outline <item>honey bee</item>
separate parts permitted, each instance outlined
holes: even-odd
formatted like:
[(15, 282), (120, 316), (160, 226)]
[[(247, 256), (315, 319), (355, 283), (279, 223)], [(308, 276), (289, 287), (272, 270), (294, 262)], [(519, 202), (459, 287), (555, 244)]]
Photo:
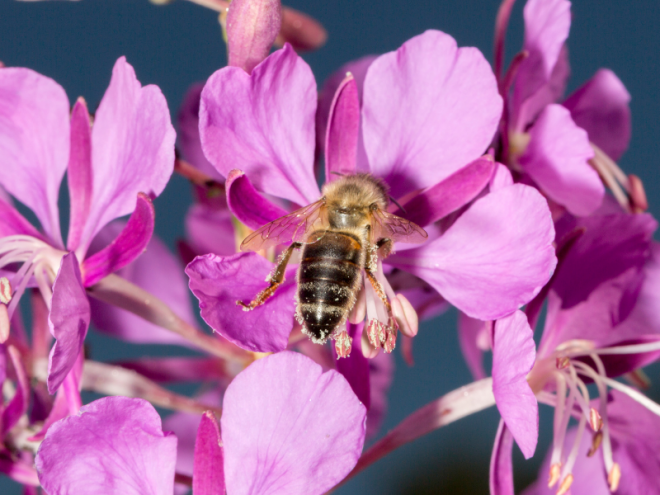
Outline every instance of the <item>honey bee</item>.
[(257, 251), (281, 244), (291, 243), (278, 260), (277, 266), (267, 279), (269, 286), (262, 291), (249, 303), (237, 301), (247, 312), (264, 303), (284, 280), (286, 266), (295, 250), (302, 248), (301, 260), (297, 273), (296, 317), (304, 333), (316, 343), (324, 343), (346, 320), (354, 305), (363, 280), (363, 272), (384, 304), (393, 322), (390, 304), (383, 288), (375, 276), (378, 252), (383, 258), (391, 254), (394, 242), (422, 243), (428, 236), (422, 227), (386, 211), (390, 200), (386, 184), (368, 174), (345, 175), (325, 184), (319, 200), (265, 225), (243, 240), (240, 251)]

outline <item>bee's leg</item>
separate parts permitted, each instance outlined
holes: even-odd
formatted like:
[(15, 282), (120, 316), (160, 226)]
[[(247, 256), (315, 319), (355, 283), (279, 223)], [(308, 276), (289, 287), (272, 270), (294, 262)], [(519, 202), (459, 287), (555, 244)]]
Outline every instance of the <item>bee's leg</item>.
[(247, 304), (241, 301), (237, 301), (237, 305), (242, 306), (245, 311), (249, 311), (263, 304), (267, 299), (273, 295), (278, 287), (284, 280), (285, 270), (294, 250), (299, 248), (303, 245), (300, 243), (293, 243), (283, 252), (279, 258), (277, 265), (273, 272), (268, 276), (267, 280), (270, 284), (267, 288), (258, 293), (254, 299), (249, 303)]
[[(383, 347), (386, 352), (390, 353), (394, 349), (399, 326), (393, 313), (392, 308), (384, 288), (375, 275), (377, 263), (374, 258), (375, 258), (376, 249), (381, 246), (391, 246), (392, 242), (388, 239), (383, 239), (374, 246), (375, 249), (368, 251), (365, 273), (375, 292), (384, 305), (388, 315), (388, 320), (387, 325), (376, 320), (370, 321), (367, 330), (367, 335), (371, 343), (375, 347)], [(374, 269), (370, 269), (373, 265)]]
[(369, 270), (365, 270), (365, 273), (376, 293), (382, 301), (388, 311), (388, 315), (392, 313), (392, 309), (384, 289), (380, 282), (376, 278), (374, 274)]

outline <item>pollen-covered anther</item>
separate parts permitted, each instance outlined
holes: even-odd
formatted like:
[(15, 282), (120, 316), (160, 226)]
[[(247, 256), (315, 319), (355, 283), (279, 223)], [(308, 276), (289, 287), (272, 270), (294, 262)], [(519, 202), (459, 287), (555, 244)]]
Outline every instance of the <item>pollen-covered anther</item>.
[(396, 340), (398, 332), (397, 327), (388, 326), (386, 332), (386, 337), (385, 342), (383, 345), (384, 351), (387, 353), (391, 353), (394, 349), (396, 345)]
[(620, 467), (618, 463), (614, 463), (608, 474), (608, 482), (611, 492), (615, 492), (618, 488), (620, 482), (621, 476), (621, 471)]
[(341, 331), (335, 338), (335, 348), (338, 358), (345, 358), (349, 357), (351, 352), (352, 346), (352, 338), (348, 335), (346, 331)]
[(0, 277), (0, 302), (6, 305), (11, 301), (12, 297), (12, 289), (11, 285), (9, 281), (6, 277)]
[(561, 370), (562, 369), (566, 369), (570, 364), (570, 359), (567, 357), (560, 357), (556, 359), (556, 368)]
[(594, 432), (598, 432), (602, 429), (603, 425), (603, 421), (599, 413), (596, 409), (592, 408), (591, 407), (589, 417), (589, 422), (590, 426)]
[(566, 494), (569, 490), (573, 482), (573, 475), (569, 473), (562, 481), (556, 493), (556, 495), (562, 495)]
[(552, 464), (550, 468), (549, 476), (548, 485), (549, 488), (553, 487), (559, 480), (561, 475), (561, 465), (559, 464)]
[(599, 432), (595, 433), (592, 439), (592, 444), (588, 452), (587, 453), (587, 457), (591, 457), (597, 452), (600, 447), (601, 443), (602, 443), (603, 435), (602, 431), (597, 431)]
[(380, 327), (383, 325), (377, 319), (373, 319), (368, 322), (367, 328), (367, 335), (370, 343), (373, 347), (378, 348), (381, 346), (380, 341), (380, 331), (381, 333)]

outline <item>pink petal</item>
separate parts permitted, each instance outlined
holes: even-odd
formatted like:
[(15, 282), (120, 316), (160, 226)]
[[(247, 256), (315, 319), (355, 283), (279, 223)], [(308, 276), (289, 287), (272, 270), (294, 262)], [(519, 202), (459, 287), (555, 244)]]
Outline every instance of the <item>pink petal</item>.
[(571, 112), (571, 116), (577, 125), (587, 131), (590, 140), (599, 147), (614, 160), (618, 160), (627, 148), (630, 140), (631, 130), (630, 95), (618, 77), (610, 69), (599, 69), (592, 78), (573, 94), (567, 98), (563, 105)]
[(356, 173), (358, 142), (360, 130), (360, 106), (357, 83), (349, 72), (337, 90), (329, 113), (325, 149), (325, 171), (326, 183), (338, 179), (336, 174), (349, 175)]
[(155, 222), (155, 212), (151, 200), (144, 194), (138, 193), (134, 210), (125, 227), (112, 243), (100, 251), (85, 259), (82, 266), (85, 286), (89, 287), (95, 284), (105, 277), (129, 264), (142, 254), (152, 236)]
[(199, 113), (201, 93), (203, 88), (203, 84), (196, 84), (188, 89), (177, 115), (178, 131), (177, 139), (184, 158), (192, 165), (208, 176), (219, 182), (223, 182), (224, 178), (206, 158), (203, 152), (201, 145), (199, 129)]
[(363, 322), (357, 325), (349, 323), (347, 325), (347, 331), (349, 335), (353, 340), (353, 344), (351, 354), (346, 358), (337, 358), (333, 347), (336, 370), (345, 377), (357, 397), (365, 406), (369, 411), (370, 407), (370, 360), (363, 356), (360, 345), (363, 328)]
[(490, 495), (514, 495), (513, 472), (512, 456), (514, 439), (505, 422), (501, 419), (498, 429), (492, 453), (490, 468)]
[[(179, 316), (189, 323), (195, 322), (192, 310), (187, 283), (181, 264), (158, 237), (152, 236), (144, 252), (136, 259), (118, 271), (118, 275), (154, 295), (164, 302)], [(178, 335), (151, 323), (123, 309), (92, 298), (90, 299), (93, 323), (97, 329), (124, 340), (139, 343), (149, 343), (174, 344), (188, 346), (189, 342)], [(105, 245), (126, 230), (124, 222), (116, 221), (110, 223), (97, 235), (91, 247), (93, 250), (96, 244)]]
[(216, 208), (205, 204), (198, 203), (191, 206), (186, 216), (185, 221), (186, 238), (190, 244), (195, 253), (202, 254), (211, 253), (226, 256), (236, 253), (236, 241), (232, 213), (227, 209)]
[(12, 235), (25, 235), (39, 239), (43, 239), (42, 235), (8, 202), (0, 198), (0, 238)]
[(282, 352), (256, 361), (234, 379), (226, 390), (221, 426), (225, 452), (225, 474), (228, 493), (259, 493), (295, 495), (300, 494), (308, 495), (323, 494), (346, 476), (355, 465), (362, 450), (364, 440), (366, 409), (357, 399), (346, 380), (332, 369), (323, 374), (321, 366), (299, 353)]
[(250, 311), (245, 311), (235, 302), (241, 300), (247, 303), (268, 286), (266, 278), (276, 266), (255, 253), (240, 253), (230, 257), (222, 257), (211, 254), (198, 257), (189, 264), (185, 270), (190, 279), (189, 285), (190, 289), (199, 301), (201, 316), (211, 328), (241, 348), (257, 352), (275, 352), (284, 350), (288, 344), (288, 338), (293, 326), (294, 308), (294, 292), (296, 288), (294, 269), (287, 270), (285, 281), (278, 289), (275, 294), (262, 305)]
[(227, 199), (228, 205), (233, 214), (243, 223), (250, 228), (255, 230), (268, 223), (289, 213), (287, 211), (275, 205), (262, 196), (254, 187), (247, 176), (241, 170), (232, 170), (228, 175), (226, 185)]
[[(351, 73), (356, 84), (357, 88), (359, 101), (361, 106), (363, 98), (363, 92), (364, 82), (368, 68), (377, 57), (374, 55), (368, 55), (356, 60), (346, 63), (331, 75), (325, 82), (320, 92), (316, 118), (317, 147), (321, 152), (325, 152), (327, 129), (330, 110), (335, 100), (336, 91), (345, 80), (347, 73)], [(365, 153), (362, 133), (360, 132), (358, 136), (357, 165), (357, 170), (368, 173), (369, 169)]]
[(504, 165), (500, 163), (496, 163), (496, 167), (490, 182), (490, 191), (493, 192), (501, 188), (510, 186), (514, 183), (512, 175), (509, 169)]
[(554, 229), (546, 201), (534, 188), (517, 184), (493, 192), (474, 202), (442, 236), (417, 248), (399, 252), (388, 258), (388, 264), (408, 271), (426, 281), (451, 303), (471, 317), (483, 320), (493, 320), (507, 315), (532, 299), (549, 279), (556, 265), (556, 258), (552, 243), (554, 239)]
[(232, 2), (231, 7), (227, 12), (226, 27), (228, 54), (228, 65), (241, 68), (250, 74), (255, 67), (265, 59), (268, 55), (282, 24), (282, 9), (280, 0), (237, 0)]
[(476, 48), (457, 48), (455, 40), (442, 32), (430, 30), (408, 41), (398, 50), (379, 57), (369, 68), (365, 81), (363, 107), (363, 132), (365, 147), (371, 168), (371, 172), (387, 181), (394, 197), (400, 197), (409, 192), (436, 184), (483, 154), (490, 143), (497, 128), (502, 109), (502, 99), (498, 94), (497, 83), (488, 63)]
[(3, 68), (0, 72), (0, 157), (0, 184), (13, 196), (34, 211), (46, 234), (58, 245), (62, 245), (57, 203), (60, 184), (66, 170), (69, 157), (69, 102), (65, 91), (56, 82), (29, 69), (17, 68)]
[(483, 362), (483, 350), (479, 347), (478, 342), (489, 329), (489, 324), (487, 322), (471, 318), (460, 312), (458, 325), (459, 339), (461, 350), (474, 379), (478, 380), (486, 377)]
[(90, 323), (90, 307), (85, 290), (83, 286), (78, 262), (74, 253), (69, 253), (62, 258), (60, 267), (53, 286), (53, 295), (49, 320), (50, 331), (56, 341), (50, 353), (49, 360), (47, 382), (49, 391), (52, 395), (62, 383), (74, 364), (83, 344)]
[(158, 87), (154, 85), (142, 86), (136, 78), (133, 67), (121, 56), (115, 64), (110, 84), (96, 112), (92, 135), (93, 197), (87, 225), (83, 233), (81, 248), (86, 248), (95, 234), (110, 221), (134, 211), (136, 195), (141, 192), (151, 197), (158, 196), (163, 190), (173, 172), (175, 132), (171, 124), (166, 100)]
[(526, 379), (536, 360), (536, 352), (532, 329), (530, 328), (525, 315), (521, 311), (517, 311), (511, 315), (497, 321), (494, 326), (493, 337), (493, 365), (492, 369), (493, 383), (493, 391), (498, 409), (507, 427), (511, 432), (526, 459), (532, 457), (537, 446), (539, 425), (537, 400)]
[(494, 168), (494, 161), (487, 155), (470, 163), (439, 183), (431, 187), (404, 204), (406, 214), (400, 210), (394, 213), (422, 226), (426, 226), (454, 212), (471, 201), (489, 184)]
[(227, 176), (232, 169), (241, 169), (248, 175), (259, 191), (305, 205), (315, 201), (320, 195), (313, 172), (315, 136), (314, 131), (314, 119), (317, 98), (315, 80), (309, 67), (288, 44), (283, 49), (276, 51), (254, 69), (251, 75), (236, 67), (226, 67), (214, 73), (207, 82), (202, 93), (200, 112), (200, 133), (204, 153), (222, 175)]
[(79, 415), (67, 417), (51, 427), (40, 447), (35, 461), (41, 484), (52, 495), (68, 493), (112, 493), (130, 495), (172, 495), (177, 441), (175, 436), (163, 432), (159, 415), (149, 403), (143, 400), (120, 397), (105, 397), (83, 407)]
[(88, 110), (84, 99), (79, 98), (72, 111), (71, 120), (71, 143), (67, 177), (69, 190), (70, 206), (70, 224), (67, 242), (67, 248), (74, 251), (78, 246), (90, 209), (93, 184), (93, 177), (91, 159), (91, 130)]
[(522, 62), (519, 68), (514, 89), (512, 114), (516, 123), (516, 128), (522, 131), (526, 125), (534, 118), (535, 111), (541, 110), (538, 106), (529, 110), (521, 108), (525, 102), (550, 81), (553, 70), (558, 61), (563, 46), (568, 36), (571, 21), (570, 4), (569, 0), (529, 0), (524, 7), (525, 33), (524, 50), (528, 52), (528, 57)]
[(194, 470), (193, 477), (193, 492), (197, 495), (225, 495), (225, 484), (223, 464), (224, 460), (222, 441), (218, 423), (213, 413), (209, 411), (202, 415), (201, 421), (198, 430), (195, 445)]
[(559, 105), (552, 104), (546, 107), (530, 131), (530, 143), (519, 160), (521, 166), (550, 198), (563, 205), (572, 213), (579, 216), (586, 216), (594, 212), (601, 205), (605, 192), (604, 186), (597, 173), (587, 161), (595, 156), (585, 131), (574, 124), (567, 109)]

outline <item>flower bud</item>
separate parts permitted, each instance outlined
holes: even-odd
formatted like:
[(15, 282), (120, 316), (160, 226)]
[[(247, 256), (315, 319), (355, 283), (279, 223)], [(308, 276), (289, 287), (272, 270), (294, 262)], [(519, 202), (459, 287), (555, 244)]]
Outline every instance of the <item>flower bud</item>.
[(280, 29), (282, 21), (281, 4), (279, 0), (233, 0), (229, 7), (226, 22), (226, 27), (228, 50), (228, 65), (242, 68), (249, 73), (261, 62), (267, 57)]

